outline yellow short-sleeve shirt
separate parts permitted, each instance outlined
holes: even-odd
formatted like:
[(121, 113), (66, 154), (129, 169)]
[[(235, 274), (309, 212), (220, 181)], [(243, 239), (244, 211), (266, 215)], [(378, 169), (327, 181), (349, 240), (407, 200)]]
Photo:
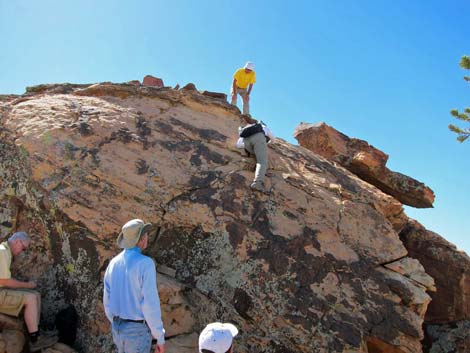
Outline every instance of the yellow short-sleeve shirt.
[(249, 84), (254, 84), (256, 81), (256, 75), (254, 70), (250, 71), (252, 72), (246, 73), (244, 68), (241, 68), (237, 70), (233, 76), (234, 79), (236, 79), (236, 83), (237, 87), (244, 89), (245, 87), (246, 89)]
[(0, 279), (7, 279), (11, 278), (11, 274), (10, 270), (12, 258), (12, 254), (9, 246), (7, 241), (6, 241), (0, 244)]

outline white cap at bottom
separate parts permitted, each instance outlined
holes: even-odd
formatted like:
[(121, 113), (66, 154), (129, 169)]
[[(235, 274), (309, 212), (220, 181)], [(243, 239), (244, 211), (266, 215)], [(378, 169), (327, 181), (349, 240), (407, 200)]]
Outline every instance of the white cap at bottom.
[(202, 349), (210, 350), (215, 353), (226, 353), (231, 346), (233, 338), (238, 334), (238, 329), (234, 325), (229, 323), (224, 323), (216, 322), (207, 325), (200, 334), (199, 339), (199, 352), (202, 353)]

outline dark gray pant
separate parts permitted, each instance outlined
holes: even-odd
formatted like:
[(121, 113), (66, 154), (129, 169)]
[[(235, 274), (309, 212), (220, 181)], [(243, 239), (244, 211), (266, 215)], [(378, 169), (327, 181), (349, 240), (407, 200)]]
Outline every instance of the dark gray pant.
[(243, 139), (244, 141), (245, 148), (250, 154), (254, 154), (257, 162), (256, 167), (254, 182), (263, 182), (267, 168), (268, 161), (267, 154), (267, 145), (266, 138), (264, 133), (258, 133)]

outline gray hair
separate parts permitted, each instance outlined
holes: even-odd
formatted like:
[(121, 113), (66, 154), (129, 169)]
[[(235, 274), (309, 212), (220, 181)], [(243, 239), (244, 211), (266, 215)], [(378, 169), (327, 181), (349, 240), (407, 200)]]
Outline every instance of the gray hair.
[(16, 232), (12, 235), (9, 237), (8, 241), (11, 242), (18, 240), (21, 240), (27, 242), (28, 244), (32, 241), (31, 240), (27, 233), (20, 231), (21, 232)]

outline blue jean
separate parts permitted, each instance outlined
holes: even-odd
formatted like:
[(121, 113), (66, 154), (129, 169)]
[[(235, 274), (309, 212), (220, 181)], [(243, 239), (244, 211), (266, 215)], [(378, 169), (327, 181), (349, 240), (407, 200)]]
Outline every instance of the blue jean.
[(140, 323), (117, 321), (112, 322), (112, 330), (113, 340), (118, 349), (118, 353), (150, 353), (152, 338), (149, 327), (144, 323)]

